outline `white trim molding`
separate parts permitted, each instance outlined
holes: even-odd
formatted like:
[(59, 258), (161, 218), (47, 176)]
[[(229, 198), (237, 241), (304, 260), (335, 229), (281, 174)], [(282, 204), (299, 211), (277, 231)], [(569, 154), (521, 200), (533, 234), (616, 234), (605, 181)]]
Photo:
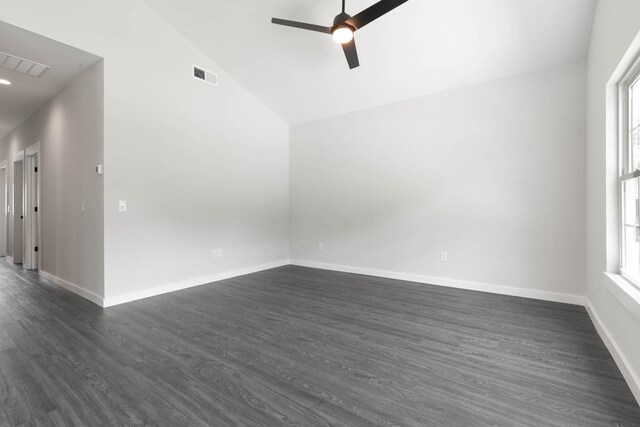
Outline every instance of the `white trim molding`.
[(38, 141), (28, 147), (24, 150), (25, 156), (31, 156), (35, 154), (41, 154), (41, 143), (42, 142)]
[(43, 270), (39, 270), (39, 275), (43, 278), (50, 281), (59, 286), (84, 298), (102, 307), (104, 299), (100, 296), (77, 285), (56, 276)]
[(248, 267), (230, 271), (218, 273), (208, 276), (190, 279), (185, 280), (126, 294), (106, 297), (103, 302), (102, 306), (106, 308), (130, 302), (155, 296), (189, 288), (205, 285), (223, 280), (284, 266), (291, 264), (289, 259)]
[(585, 299), (583, 296), (545, 291), (528, 289), (460, 280), (421, 275), (381, 270), (350, 266), (330, 264), (303, 260), (291, 260), (292, 265), (372, 276), (385, 278), (453, 288), (485, 292), (497, 294), (543, 300), (585, 306)]
[(598, 333), (609, 351), (627, 383), (639, 405), (640, 405), (640, 376), (633, 369), (631, 364), (627, 359), (624, 354), (603, 323), (589, 300), (587, 300), (585, 306), (586, 309)]

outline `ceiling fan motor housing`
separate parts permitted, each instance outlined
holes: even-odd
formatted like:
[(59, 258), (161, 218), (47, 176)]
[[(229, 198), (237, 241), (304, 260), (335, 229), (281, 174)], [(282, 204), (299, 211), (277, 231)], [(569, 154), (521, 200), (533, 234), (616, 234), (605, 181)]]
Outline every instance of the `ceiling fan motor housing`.
[(336, 16), (334, 20), (333, 26), (334, 28), (339, 26), (342, 24), (347, 25), (355, 30), (352, 26), (346, 23), (346, 21), (350, 19), (352, 16), (344, 12)]

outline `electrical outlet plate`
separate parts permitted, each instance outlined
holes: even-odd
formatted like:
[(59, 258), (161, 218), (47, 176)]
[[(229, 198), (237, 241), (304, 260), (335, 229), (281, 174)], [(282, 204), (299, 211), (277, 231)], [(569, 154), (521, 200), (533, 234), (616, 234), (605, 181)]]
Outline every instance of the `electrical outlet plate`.
[(324, 242), (319, 242), (318, 247), (319, 250), (324, 250)]
[(448, 253), (443, 251), (440, 255), (440, 260), (443, 262), (448, 262)]

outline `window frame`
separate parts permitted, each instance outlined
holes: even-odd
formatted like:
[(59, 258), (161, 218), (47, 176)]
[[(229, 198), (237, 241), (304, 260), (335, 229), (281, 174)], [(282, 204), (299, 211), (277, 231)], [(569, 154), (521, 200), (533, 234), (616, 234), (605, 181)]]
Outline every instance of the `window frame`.
[[(639, 128), (631, 129), (632, 111), (631, 104), (632, 100), (631, 95), (631, 88), (635, 85), (640, 83), (640, 55), (625, 74), (618, 85), (618, 97), (619, 101), (618, 112), (619, 156), (618, 184), (619, 206), (619, 248), (620, 252), (619, 265), (620, 275), (635, 286), (640, 289), (640, 274), (636, 278), (625, 269), (626, 253), (625, 243), (626, 237), (626, 229), (627, 225), (625, 221), (626, 208), (625, 199), (624, 186), (626, 182), (640, 177), (640, 168), (632, 170), (633, 154), (631, 144), (631, 134)], [(638, 227), (640, 227), (640, 205), (637, 212), (638, 218)], [(638, 261), (640, 264), (640, 257)]]

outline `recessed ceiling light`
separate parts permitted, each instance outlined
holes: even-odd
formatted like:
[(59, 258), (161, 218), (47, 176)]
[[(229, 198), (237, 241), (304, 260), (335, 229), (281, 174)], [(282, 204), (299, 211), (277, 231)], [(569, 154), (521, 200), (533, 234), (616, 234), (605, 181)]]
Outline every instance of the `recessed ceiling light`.
[(3, 85), (11, 85), (11, 82), (7, 80), (3, 79), (0, 79), (0, 84)]

